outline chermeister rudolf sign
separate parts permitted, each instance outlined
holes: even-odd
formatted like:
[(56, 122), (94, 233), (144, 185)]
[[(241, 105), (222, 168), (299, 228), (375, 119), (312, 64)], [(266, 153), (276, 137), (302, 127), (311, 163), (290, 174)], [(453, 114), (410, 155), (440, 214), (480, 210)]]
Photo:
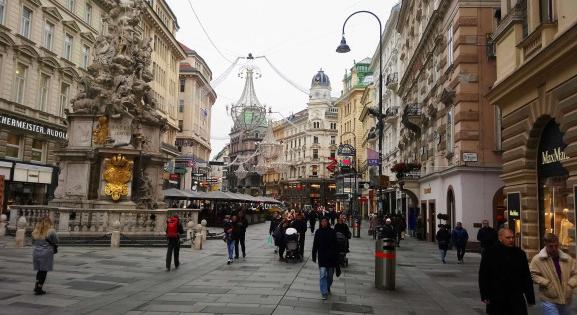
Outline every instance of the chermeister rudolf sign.
[(560, 162), (569, 159), (565, 152), (562, 151), (560, 147), (558, 147), (550, 151), (549, 150), (545, 151), (542, 152), (542, 165), (550, 164), (551, 163)]

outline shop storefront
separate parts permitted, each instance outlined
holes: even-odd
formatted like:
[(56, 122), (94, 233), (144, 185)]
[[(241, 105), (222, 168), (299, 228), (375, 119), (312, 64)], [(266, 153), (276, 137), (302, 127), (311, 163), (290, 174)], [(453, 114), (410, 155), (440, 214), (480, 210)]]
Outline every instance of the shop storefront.
[(0, 175), (2, 175), (4, 184), (4, 190), (3, 192), (4, 198), (3, 212), (10, 205), (41, 205), (46, 204), (52, 197), (57, 184), (57, 179), (58, 173), (57, 168), (49, 166), (43, 166), (29, 163), (0, 160)]

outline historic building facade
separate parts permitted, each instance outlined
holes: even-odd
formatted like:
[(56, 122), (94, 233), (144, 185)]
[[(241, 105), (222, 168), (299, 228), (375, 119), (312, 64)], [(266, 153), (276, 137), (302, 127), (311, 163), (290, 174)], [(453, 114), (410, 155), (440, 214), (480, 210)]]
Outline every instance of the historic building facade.
[(505, 183), (506, 209), (505, 213), (509, 226), (515, 230), (518, 242), (529, 256), (536, 254), (543, 245), (543, 234), (554, 233), (559, 236), (561, 248), (575, 257), (575, 199), (577, 179), (577, 124), (573, 118), (577, 110), (577, 62), (574, 57), (577, 46), (577, 3), (570, 1), (501, 1), (498, 26), (492, 37), (496, 44), (497, 66), (497, 80), (490, 91), (489, 100), (498, 106), (497, 114), (503, 117), (494, 149), (503, 151), (503, 173), (501, 177)]
[[(493, 200), (501, 200), (500, 154), (494, 147), (496, 121), (493, 108), (485, 96), (495, 79), (495, 61), (487, 48), (490, 43), (488, 36), (495, 28), (495, 13), (499, 6), (499, 1), (487, 1), (477, 2), (450, 0), (434, 1), (422, 1), (410, 0), (402, 3), (398, 17), (397, 30), (400, 34), (399, 47), (399, 80), (397, 92), (402, 101), (400, 141), (398, 145), (400, 152), (396, 169), (400, 191), (410, 196), (409, 204), (401, 208), (409, 210), (408, 216), (414, 219), (418, 218), (425, 227), (429, 240), (433, 240), (439, 223), (453, 225), (460, 220), (471, 234), (483, 219), (493, 219), (493, 209), (501, 206)], [(440, 222), (439, 214), (447, 215)]]
[[(57, 183), (58, 171), (54, 152), (67, 137), (66, 113), (79, 88), (79, 82), (92, 62), (93, 46), (99, 34), (106, 31), (106, 23), (101, 19), (109, 9), (105, 1), (67, 0), (25, 0), (21, 1), (0, 1), (0, 174), (5, 180), (4, 203), (0, 208), (5, 208), (8, 203), (24, 203), (45, 204), (52, 196)], [(141, 21), (145, 35), (154, 38), (168, 46), (168, 42), (175, 42), (174, 35), (177, 29), (176, 19), (164, 1), (155, 1), (153, 5), (147, 5), (147, 13)], [(174, 60), (174, 71), (167, 65), (162, 65), (168, 72), (164, 78), (166, 89), (161, 88), (161, 83), (152, 83), (158, 99), (168, 101), (158, 104), (171, 104), (176, 108), (177, 99), (176, 88), (178, 80), (177, 61), (185, 57), (179, 46), (162, 56), (156, 50), (152, 53), (154, 60)], [(168, 139), (167, 154), (175, 155), (174, 139)], [(168, 85), (171, 80), (174, 84), (174, 99), (170, 99)], [(167, 135), (176, 134), (176, 110), (173, 120), (174, 130), (168, 131)], [(164, 13), (165, 19), (159, 18)]]
[[(332, 160), (328, 159), (335, 156), (337, 148), (337, 120), (338, 110), (333, 105), (333, 101), (331, 97), (331, 87), (329, 78), (321, 69), (312, 79), (307, 108), (292, 115), (274, 125), (274, 133), (277, 140), (283, 145), (282, 160), (287, 166), (283, 172), (270, 172), (267, 176), (267, 181), (272, 183), (279, 182), (281, 198), (290, 207), (301, 209), (308, 206), (325, 205), (333, 205), (336, 187), (332, 172), (327, 169)], [(271, 192), (276, 191), (271, 187)]]
[(212, 106), (216, 99), (216, 93), (210, 85), (212, 78), (211, 70), (203, 59), (193, 50), (181, 44), (188, 57), (180, 63), (179, 93), (180, 97), (178, 105), (178, 125), (179, 131), (176, 137), (176, 145), (181, 154), (176, 159), (175, 173), (180, 177), (180, 187), (190, 189), (194, 183), (193, 174), (205, 174), (209, 173), (208, 163), (211, 151), (210, 139)]

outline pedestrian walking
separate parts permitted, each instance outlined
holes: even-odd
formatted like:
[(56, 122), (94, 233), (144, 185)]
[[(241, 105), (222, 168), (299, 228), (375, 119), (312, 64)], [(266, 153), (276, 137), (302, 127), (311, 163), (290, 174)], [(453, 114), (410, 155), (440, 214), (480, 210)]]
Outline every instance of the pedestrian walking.
[(333, 208), (329, 210), (329, 214), (331, 226), (334, 226), (335, 222), (335, 221), (337, 218), (336, 210)]
[(385, 220), (385, 224), (381, 227), (381, 229), (379, 237), (381, 239), (390, 239), (394, 240), (395, 239), (397, 235), (394, 227), (390, 218), (386, 218)]
[[(282, 219), (279, 213), (277, 212), (275, 212), (271, 220), (271, 222), (269, 228), (269, 236), (270, 234), (273, 238), (274, 240), (274, 233), (276, 229), (280, 223)], [(279, 246), (275, 245), (275, 249), (274, 252), (275, 254), (278, 253), (278, 247)], [(276, 240), (275, 243), (276, 244)]]
[(310, 210), (308, 214), (308, 219), (311, 232), (311, 234), (314, 234), (317, 217), (316, 212), (315, 210)]
[(47, 216), (45, 216), (36, 224), (32, 233), (33, 243), (34, 248), (33, 253), (33, 266), (35, 271), (37, 271), (34, 291), (35, 295), (42, 295), (47, 293), (42, 289), (46, 279), (48, 271), (52, 271), (53, 269), (54, 256), (57, 252), (58, 244), (58, 238), (53, 226), (51, 219)]
[(296, 229), (299, 234), (299, 254), (301, 259), (305, 258), (304, 257), (304, 250), (307, 227), (303, 212), (299, 212), (296, 214), (296, 218), (293, 222), (292, 226)]
[(223, 239), (225, 242), (227, 246), (228, 259), (227, 264), (230, 265), (233, 261), (234, 244), (233, 235), (233, 223), (230, 215), (226, 215), (223, 224), (224, 234)]
[(446, 256), (449, 245), (451, 239), (451, 235), (446, 225), (441, 224), (439, 230), (436, 234), (436, 239), (438, 243), (438, 247), (440, 252), (440, 256), (443, 264), (447, 263), (446, 262)]
[(548, 315), (562, 315), (571, 314), (570, 305), (572, 301), (573, 291), (577, 284), (577, 267), (574, 259), (569, 255), (560, 250), (559, 245), (559, 238), (555, 234), (547, 233), (544, 237), (544, 241), (545, 247), (531, 260), (530, 269), (532, 277), (534, 282), (539, 285), (539, 295), (542, 305), (543, 314)]
[(461, 222), (457, 222), (456, 226), (453, 230), (451, 236), (452, 234), (452, 240), (457, 250), (457, 255), (459, 265), (464, 263), (464, 257), (469, 236), (468, 235), (467, 230), (462, 227), (462, 223)]
[(498, 233), (498, 242), (495, 246), (488, 248), (486, 252), (482, 257), (479, 272), (479, 286), (481, 299), (486, 305), (486, 313), (494, 315), (527, 315), (527, 304), (531, 305), (535, 305), (535, 299), (532, 281), (526, 254), (522, 249), (514, 246), (514, 233), (509, 229), (501, 229)]
[(279, 261), (284, 261), (284, 254), (286, 246), (285, 239), (285, 232), (289, 225), (287, 218), (285, 218), (277, 227), (277, 228), (274, 233), (273, 236), (275, 240), (275, 245), (279, 247), (278, 256), (279, 254)]
[(396, 235), (395, 239), (396, 239), (397, 248), (398, 247), (400, 247), (400, 240), (404, 238), (403, 235), (403, 231), (407, 230), (406, 229), (406, 223), (404, 219), (401, 215), (395, 215), (393, 218), (393, 224), (395, 229)]
[(233, 227), (233, 236), (235, 243), (235, 259), (239, 259), (239, 244), (242, 251), (243, 258), (247, 257), (246, 256), (246, 251), (245, 242), (246, 230), (248, 226), (248, 220), (246, 219), (244, 211), (240, 211), (238, 216), (236, 217), (236, 221)]
[[(328, 296), (331, 292), (331, 288), (333, 280), (333, 275), (338, 265), (338, 245), (335, 231), (330, 227), (328, 218), (322, 217), (319, 228), (315, 234), (312, 251), (312, 258), (313, 262), (318, 262), (320, 277), (320, 288), (322, 299), (326, 300)], [(339, 274), (337, 271), (337, 277)]]
[(166, 235), (168, 246), (167, 244), (166, 263), (166, 270), (169, 271), (171, 270), (171, 263), (172, 257), (174, 254), (174, 260), (175, 270), (179, 267), (180, 263), (179, 261), (180, 239), (180, 235), (185, 233), (184, 232), (183, 226), (179, 219), (178, 215), (175, 214), (167, 220)]
[(489, 224), (488, 220), (483, 220), (482, 222), (482, 226), (479, 230), (477, 234), (477, 239), (480, 243), (481, 249), (482, 256), (487, 249), (488, 248), (493, 246), (497, 243), (498, 239), (498, 238), (496, 230), (489, 226)]

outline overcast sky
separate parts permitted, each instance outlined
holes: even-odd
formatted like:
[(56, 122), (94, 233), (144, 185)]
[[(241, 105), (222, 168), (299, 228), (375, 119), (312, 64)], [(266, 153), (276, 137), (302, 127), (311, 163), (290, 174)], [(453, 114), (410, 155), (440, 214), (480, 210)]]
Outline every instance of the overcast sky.
[[(301, 87), (308, 89), (312, 78), (321, 67), (330, 78), (333, 96), (340, 96), (345, 69), (350, 69), (354, 62), (372, 56), (378, 44), (378, 22), (369, 14), (359, 14), (350, 19), (345, 29), (346, 37), (352, 52), (345, 55), (334, 52), (341, 39), (342, 24), (348, 15), (358, 10), (370, 10), (379, 16), (384, 27), (392, 7), (398, 0), (293, 0), (289, 1), (269, 0), (190, 0), (204, 27), (215, 44), (228, 60), (251, 53), (255, 56), (265, 55), (284, 75)], [(211, 44), (195, 17), (187, 0), (166, 0), (177, 17), (180, 29), (177, 33), (177, 39), (200, 54), (211, 69), (215, 80), (232, 64), (222, 57)], [(255, 88), (260, 101), (285, 116), (304, 109), (309, 98), (277, 75), (263, 59), (258, 59), (254, 62), (261, 70), (262, 78), (255, 80)], [(237, 101), (241, 94), (245, 81), (237, 76), (239, 70), (237, 66), (227, 78), (214, 87), (218, 97), (212, 109), (211, 157), (218, 153), (228, 142), (228, 134), (232, 125), (232, 119), (226, 112), (225, 106)], [(273, 114), (274, 121), (282, 118), (281, 114)]]

